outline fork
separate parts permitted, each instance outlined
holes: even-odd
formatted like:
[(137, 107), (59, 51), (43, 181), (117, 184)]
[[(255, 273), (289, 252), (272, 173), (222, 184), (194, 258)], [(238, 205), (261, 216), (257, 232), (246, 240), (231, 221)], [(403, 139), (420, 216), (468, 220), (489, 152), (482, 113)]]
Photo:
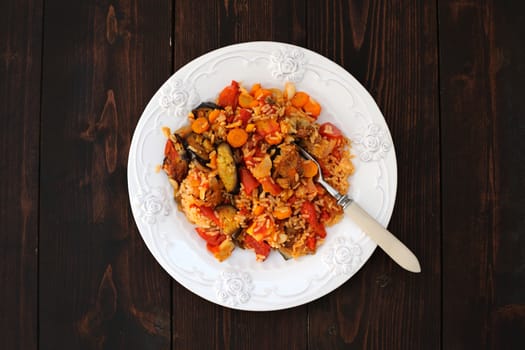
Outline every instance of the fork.
[(418, 273), (422, 271), (417, 257), (396, 237), (379, 223), (355, 202), (351, 197), (346, 194), (341, 194), (329, 184), (325, 180), (322, 175), (321, 168), (317, 160), (302, 147), (296, 143), (297, 148), (303, 157), (314, 162), (318, 169), (317, 182), (332, 196), (337, 200), (337, 204), (341, 206), (349, 217), (388, 255), (398, 264), (405, 269), (411, 272)]

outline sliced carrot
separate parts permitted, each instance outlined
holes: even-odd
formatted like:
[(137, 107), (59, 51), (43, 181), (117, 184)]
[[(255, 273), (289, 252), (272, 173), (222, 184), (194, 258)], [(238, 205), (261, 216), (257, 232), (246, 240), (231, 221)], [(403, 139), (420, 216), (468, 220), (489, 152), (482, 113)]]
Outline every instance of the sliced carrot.
[(314, 117), (318, 117), (319, 116), (321, 111), (321, 107), (319, 103), (313, 99), (311, 98), (310, 98), (307, 103), (303, 106), (304, 111)]
[(193, 131), (198, 134), (201, 134), (208, 130), (210, 125), (209, 124), (208, 119), (204, 117), (198, 117), (191, 125), (192, 131)]
[(293, 97), (291, 100), (292, 105), (298, 108), (302, 107), (307, 103), (310, 98), (308, 94), (304, 92), (297, 92)]
[(244, 129), (240, 128), (232, 128), (227, 135), (227, 141), (232, 147), (237, 148), (242, 146), (247, 142), (248, 138), (248, 134)]
[(279, 133), (273, 133), (265, 136), (264, 138), (267, 143), (271, 145), (276, 145), (282, 142), (283, 138), (281, 134)]
[(273, 210), (272, 215), (276, 218), (282, 220), (287, 218), (291, 216), (292, 212), (291, 208), (290, 207), (286, 207), (282, 206), (284, 207), (278, 207)]
[(239, 96), (239, 105), (244, 108), (249, 108), (251, 107), (254, 100), (254, 99), (250, 94), (246, 93), (241, 93)]
[(262, 89), (257, 90), (254, 97), (258, 100), (262, 100), (268, 96), (271, 96), (272, 94), (273, 93), (269, 90), (264, 89), (260, 88)]
[(261, 84), (259, 83), (257, 83), (253, 85), (250, 91), (250, 94), (253, 96), (255, 96), (255, 93), (259, 90), (261, 89)]
[(318, 170), (317, 166), (313, 161), (309, 160), (305, 160), (302, 164), (303, 171), (303, 175), (308, 178), (314, 177), (317, 174)]
[(214, 123), (215, 121), (218, 117), (220, 113), (220, 111), (219, 109), (215, 109), (208, 114), (208, 118), (210, 123)]

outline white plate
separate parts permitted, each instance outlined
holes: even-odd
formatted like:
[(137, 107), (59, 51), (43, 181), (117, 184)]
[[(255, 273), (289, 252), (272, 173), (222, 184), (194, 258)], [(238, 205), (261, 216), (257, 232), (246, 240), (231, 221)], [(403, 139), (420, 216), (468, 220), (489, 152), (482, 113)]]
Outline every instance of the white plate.
[(340, 128), (353, 142), (352, 150), (356, 171), (350, 180), (352, 197), (382, 224), (388, 225), (395, 201), (397, 182), (397, 169), (394, 149), (388, 127), (374, 100), (355, 78), (337, 64), (309, 50), (288, 44), (272, 42), (251, 42), (226, 47), (210, 52), (188, 63), (167, 80), (149, 102), (138, 123), (131, 144), (128, 166), (128, 184), (132, 211), (139, 230), (148, 248), (163, 268), (178, 282), (194, 293), (214, 303), (241, 310), (278, 310), (304, 304), (331, 292), (355, 274), (370, 257), (376, 245), (347, 218), (327, 230), (329, 234), (317, 254), (287, 261), (274, 251), (264, 263), (256, 262), (253, 252), (236, 249), (230, 258), (220, 264), (206, 249), (204, 241), (196, 234), (194, 228), (177, 208), (172, 196), (173, 192), (163, 172), (155, 173), (156, 166), (162, 163), (165, 138), (161, 131), (161, 126), (168, 126), (173, 130), (187, 123), (187, 113), (202, 101), (213, 101), (223, 87), (235, 80), (248, 87), (259, 81), (263, 86), (283, 88), (285, 81), (295, 81), (298, 90), (304, 90), (321, 102), (322, 110), (319, 122), (330, 121)]

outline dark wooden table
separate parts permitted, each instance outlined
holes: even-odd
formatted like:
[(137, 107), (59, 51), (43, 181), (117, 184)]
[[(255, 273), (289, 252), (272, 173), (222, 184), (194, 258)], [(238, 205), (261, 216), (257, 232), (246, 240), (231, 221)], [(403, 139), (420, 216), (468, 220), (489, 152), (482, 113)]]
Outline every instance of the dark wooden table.
[[(1, 0), (0, 5), (0, 349), (458, 349), (524, 349), (525, 322), (525, 3), (520, 1), (405, 0), (344, 1), (314, 0), (135, 1)], [(272, 40), (292, 43), (314, 50), (345, 67), (370, 91), (388, 121), (396, 149), (399, 172), (397, 201), (389, 228), (419, 255), (423, 270), (419, 276), (403, 271), (378, 250), (360, 272), (336, 291), (307, 305), (276, 312), (240, 312), (221, 307), (195, 296), (169, 277), (156, 262), (139, 235), (128, 203), (126, 168), (131, 136), (141, 112), (158, 87), (178, 68), (200, 55), (224, 45), (253, 40)]]

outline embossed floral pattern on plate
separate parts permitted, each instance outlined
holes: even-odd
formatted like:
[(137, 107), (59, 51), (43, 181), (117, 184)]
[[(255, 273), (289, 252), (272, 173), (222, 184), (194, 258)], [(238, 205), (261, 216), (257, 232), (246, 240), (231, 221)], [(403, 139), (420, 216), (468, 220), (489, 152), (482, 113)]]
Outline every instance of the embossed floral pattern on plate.
[(327, 265), (332, 273), (336, 275), (345, 274), (350, 274), (356, 271), (361, 262), (362, 254), (362, 250), (360, 246), (352, 241), (350, 238), (339, 236), (331, 245), (324, 255), (323, 260)]
[(355, 134), (352, 139), (352, 143), (356, 152), (361, 160), (365, 162), (372, 161), (376, 161), (383, 158), (391, 148), (391, 143), (387, 132), (377, 124), (372, 123), (367, 126), (363, 132)]
[(161, 94), (159, 100), (159, 105), (175, 117), (186, 117), (194, 105), (199, 102), (199, 96), (198, 94), (190, 83), (185, 83), (180, 79), (173, 79), (161, 89)]
[(251, 296), (251, 292), (254, 288), (251, 277), (247, 272), (229, 271), (224, 271), (220, 273), (215, 286), (218, 299), (227, 304), (232, 305), (244, 304), (244, 303), (248, 302)]
[(271, 73), (274, 78), (297, 83), (301, 81), (305, 73), (305, 59), (303, 50), (297, 49), (282, 48), (273, 52), (270, 59), (271, 65), (270, 64)]
[(147, 224), (155, 224), (158, 218), (162, 216), (167, 216), (170, 211), (170, 204), (164, 190), (160, 187), (156, 187), (151, 189), (147, 192), (139, 192), (136, 197), (136, 201), (138, 208), (139, 216), (142, 221)]

